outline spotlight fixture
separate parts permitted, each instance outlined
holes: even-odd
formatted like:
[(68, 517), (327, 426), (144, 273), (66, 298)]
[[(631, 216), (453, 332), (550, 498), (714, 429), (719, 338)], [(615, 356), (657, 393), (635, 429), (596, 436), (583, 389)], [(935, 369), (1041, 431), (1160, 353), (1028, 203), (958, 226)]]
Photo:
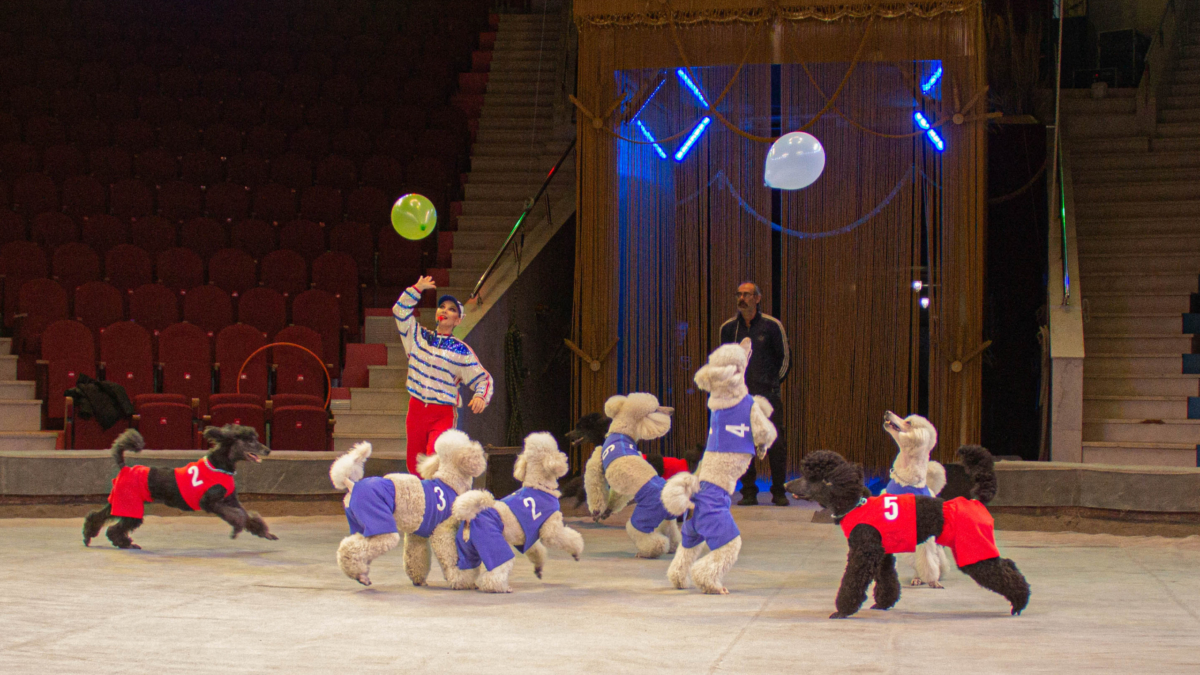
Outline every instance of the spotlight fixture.
[(912, 288), (915, 293), (921, 291), (924, 286), (923, 282), (920, 280), (914, 280), (912, 283)]
[(920, 306), (924, 309), (928, 309), (930, 305), (930, 299), (927, 295), (920, 298)]
[(928, 95), (936, 86), (943, 74), (943, 69), (939, 62), (929, 79), (921, 84), (922, 92)]

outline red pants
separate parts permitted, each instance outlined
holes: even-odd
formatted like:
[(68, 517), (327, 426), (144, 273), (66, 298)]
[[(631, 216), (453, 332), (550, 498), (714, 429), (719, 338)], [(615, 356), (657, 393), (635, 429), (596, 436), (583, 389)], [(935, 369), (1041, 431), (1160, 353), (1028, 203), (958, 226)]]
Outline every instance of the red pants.
[(410, 397), (406, 420), (407, 450), (406, 455), (407, 469), (410, 474), (417, 475), (417, 455), (422, 454), (431, 455), (435, 454), (434, 443), (441, 433), (454, 427), (456, 422), (456, 407), (447, 405), (425, 403), (414, 397)]
[(122, 467), (113, 482), (113, 487), (108, 499), (111, 506), (111, 515), (121, 517), (144, 518), (144, 504), (153, 501), (149, 492), (148, 483), (149, 467), (141, 465)]

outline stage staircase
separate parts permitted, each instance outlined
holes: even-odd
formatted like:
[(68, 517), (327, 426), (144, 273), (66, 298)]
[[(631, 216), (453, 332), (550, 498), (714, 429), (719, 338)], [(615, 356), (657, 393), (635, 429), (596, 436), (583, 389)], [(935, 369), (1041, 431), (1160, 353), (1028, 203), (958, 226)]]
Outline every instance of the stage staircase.
[(1172, 71), (1168, 97), (1161, 101), (1156, 134), (1141, 135), (1135, 117), (1134, 89), (1110, 89), (1104, 98), (1093, 100), (1091, 90), (1063, 91), (1075, 203), (1085, 336), (1083, 427), (1083, 462), (1197, 467), (1200, 456), (1200, 358), (1194, 337), (1200, 330), (1197, 296), (1200, 274), (1200, 43), (1193, 38)]
[[(450, 293), (466, 303), (479, 279), (508, 236), (529, 198), (533, 197), (574, 136), (573, 122), (556, 121), (556, 93), (562, 78), (561, 11), (553, 9), (544, 15), (539, 11), (532, 14), (501, 14), (488, 70), (487, 85), (465, 186), (465, 196), (454, 237), (448, 287), (438, 287), (436, 294)], [(359, 440), (370, 440), (377, 452), (404, 452), (407, 362), (390, 310), (365, 317), (364, 342), (387, 345), (387, 365), (370, 366), (369, 387), (352, 389), (349, 405), (335, 406), (334, 448), (341, 453)], [(522, 264), (523, 268), (575, 210), (575, 169), (573, 156), (563, 164), (542, 201), (523, 225), (527, 232)], [(508, 288), (515, 276), (510, 253), (480, 302), (468, 303), (465, 319), (455, 334), (464, 339)], [(434, 309), (421, 309), (417, 321), (432, 329)]]
[(0, 451), (55, 450), (58, 432), (41, 430), (42, 401), (36, 397), (36, 382), (17, 380), (17, 366), (18, 356), (12, 354), (12, 338), (0, 338)]

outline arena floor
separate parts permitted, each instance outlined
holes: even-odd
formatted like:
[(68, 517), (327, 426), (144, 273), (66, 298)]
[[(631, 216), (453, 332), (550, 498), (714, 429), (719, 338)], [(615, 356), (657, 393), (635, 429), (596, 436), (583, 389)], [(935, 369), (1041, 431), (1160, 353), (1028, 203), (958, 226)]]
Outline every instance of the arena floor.
[(338, 516), (271, 518), (276, 543), (245, 536), (230, 541), (226, 525), (211, 517), (150, 517), (135, 537), (145, 551), (119, 551), (106, 545), (81, 546), (79, 519), (4, 519), (0, 528), (0, 672), (72, 673), (143, 672), (234, 673), (268, 672), (597, 673), (837, 673), (1196, 672), (1200, 656), (1200, 536), (1181, 539), (1033, 532), (999, 532), (1001, 553), (1016, 560), (1034, 589), (1026, 614), (1010, 618), (1006, 602), (951, 571), (944, 590), (906, 589), (898, 607), (888, 612), (865, 610), (849, 621), (827, 620), (845, 559), (846, 541), (834, 526), (811, 523), (811, 510), (766, 507), (734, 509), (745, 539), (740, 562), (726, 579), (732, 595), (720, 597), (670, 589), (664, 576), (669, 560), (635, 560), (623, 529), (575, 520), (588, 545), (581, 563), (555, 553), (541, 582), (519, 558), (510, 596), (448, 591), (435, 571), (432, 588), (417, 589), (408, 584), (396, 552), (382, 558), (373, 570), (374, 587), (362, 588), (340, 574), (332, 555), (347, 526)]

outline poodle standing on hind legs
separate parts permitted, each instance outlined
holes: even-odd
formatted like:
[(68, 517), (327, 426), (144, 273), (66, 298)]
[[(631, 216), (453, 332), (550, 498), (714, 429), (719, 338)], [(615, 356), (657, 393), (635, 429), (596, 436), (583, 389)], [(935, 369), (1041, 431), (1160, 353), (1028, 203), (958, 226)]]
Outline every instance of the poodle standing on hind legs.
[(455, 587), (460, 577), (455, 562), (454, 521), (449, 518), (456, 498), (471, 488), (472, 479), (482, 474), (486, 467), (486, 457), (479, 443), (471, 441), (463, 432), (451, 429), (441, 434), (435, 442), (435, 455), (419, 458), (419, 470), (425, 481), (409, 474), (389, 474), (379, 477), (363, 478), (363, 466), (371, 451), (371, 444), (364, 442), (358, 444), (331, 465), (330, 476), (335, 487), (349, 491), (343, 502), (352, 534), (342, 540), (337, 553), (338, 565), (346, 575), (364, 585), (370, 585), (370, 562), (400, 544), (400, 532), (404, 533), (404, 570), (416, 587), (425, 585), (431, 564), (430, 551), (431, 547), (448, 582)]
[[(740, 533), (730, 511), (732, 497), (738, 478), (742, 476), (755, 455), (762, 458), (776, 439), (778, 432), (770, 420), (772, 408), (765, 398), (749, 394), (744, 380), (752, 343), (748, 337), (738, 344), (726, 344), (715, 350), (694, 377), (696, 384), (709, 394), (710, 421), (707, 445), (696, 475), (681, 473), (673, 477), (663, 490), (663, 501), (670, 514), (681, 515), (689, 508), (695, 509), (691, 517), (684, 522), (681, 546), (676, 553), (666, 575), (676, 589), (686, 588), (689, 576), (703, 592), (710, 594), (728, 594), (723, 582), (724, 575), (736, 564), (741, 546)], [(701, 544), (707, 544), (711, 552), (698, 560)]]
[(632, 393), (627, 396), (613, 396), (605, 402), (605, 414), (612, 419), (607, 436), (602, 445), (596, 447), (586, 465), (584, 479), (589, 509), (594, 521), (603, 520), (632, 501), (637, 505), (625, 527), (637, 549), (637, 558), (655, 558), (675, 550), (680, 540), (680, 532), (674, 517), (663, 507), (662, 492), (665, 481), (638, 451), (636, 445), (638, 441), (660, 438), (670, 431), (672, 408), (660, 406), (658, 399), (650, 393)]

